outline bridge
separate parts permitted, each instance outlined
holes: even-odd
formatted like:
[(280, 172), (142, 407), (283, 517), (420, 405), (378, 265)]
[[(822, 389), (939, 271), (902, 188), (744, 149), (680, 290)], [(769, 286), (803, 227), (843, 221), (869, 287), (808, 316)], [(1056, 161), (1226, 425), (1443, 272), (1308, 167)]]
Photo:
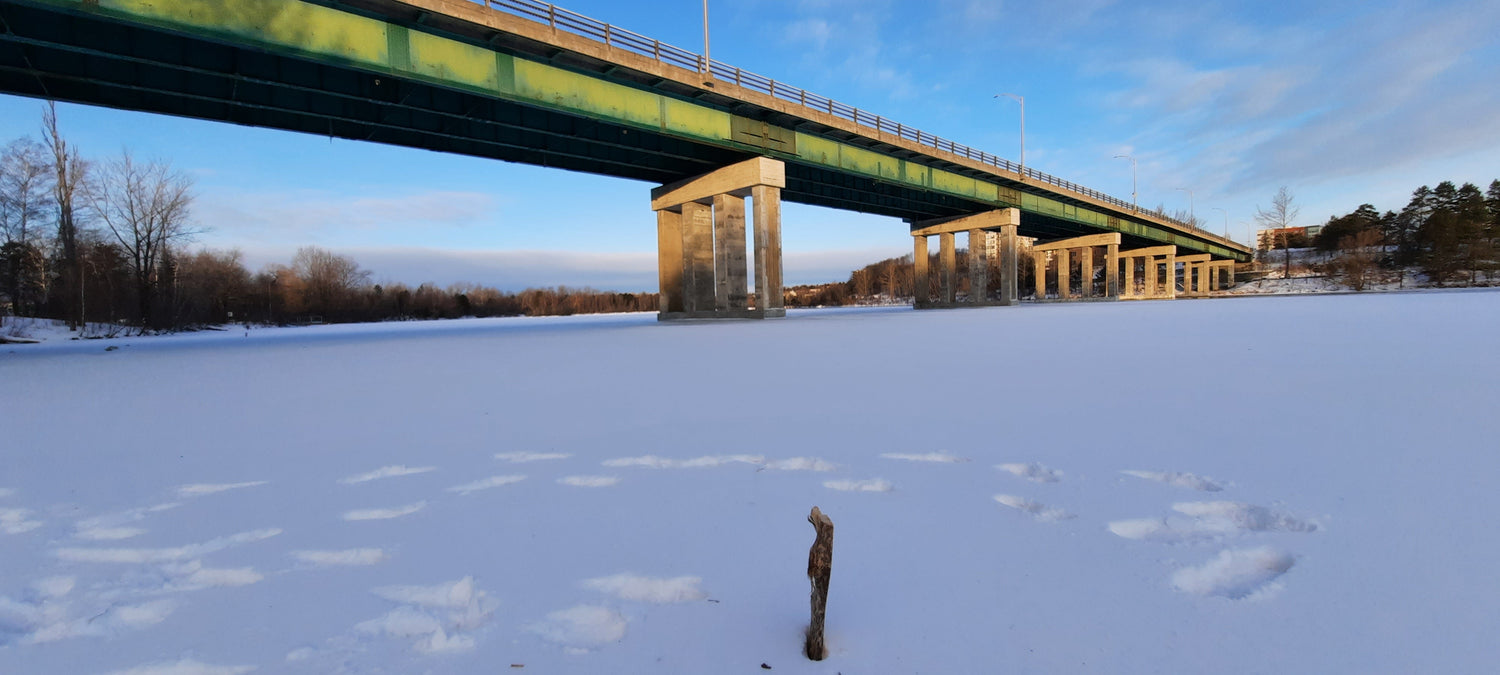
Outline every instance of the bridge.
[[(662, 318), (780, 316), (781, 308), (781, 200), (897, 217), (908, 222), (916, 257), (919, 307), (958, 306), (955, 235), (969, 235), (970, 288), (986, 289), (992, 266), (1002, 277), (997, 301), (977, 292), (966, 304), (1012, 304), (1019, 300), (1018, 237), (1034, 238), (1035, 299), (1165, 297), (1209, 294), (1234, 262), (1250, 260), (1248, 247), (1121, 200), (847, 105), (548, 4), (522, 0), (0, 0), (0, 92), (383, 143), (650, 181), (657, 216)], [(927, 297), (927, 239), (940, 237), (938, 298)], [(748, 294), (747, 230), (753, 233), (755, 300)]]

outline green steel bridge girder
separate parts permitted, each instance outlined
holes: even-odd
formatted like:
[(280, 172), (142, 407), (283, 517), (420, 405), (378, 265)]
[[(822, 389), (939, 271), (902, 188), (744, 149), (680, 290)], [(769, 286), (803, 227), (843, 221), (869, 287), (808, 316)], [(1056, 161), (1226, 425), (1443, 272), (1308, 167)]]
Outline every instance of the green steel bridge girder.
[[(12, 31), (13, 16), (30, 9), (134, 27), (378, 76), (382, 75), (605, 124), (661, 137), (650, 141), (679, 148), (700, 147), (691, 153), (695, 162), (760, 154), (789, 163), (787, 199), (915, 219), (1010, 207), (1023, 210), (1023, 234), (1060, 235), (1096, 231), (1119, 232), (1134, 242), (1172, 245), (1222, 258), (1245, 259), (1244, 253), (1144, 222), (1010, 187), (1000, 183), (801, 130), (790, 129), (683, 98), (505, 52), (455, 36), (429, 32), (382, 18), (301, 0), (0, 0), (0, 47), (22, 50), (47, 46), (49, 38)], [(690, 164), (665, 160), (653, 171), (619, 165), (556, 164), (570, 168), (650, 180), (682, 177)], [(149, 61), (157, 57), (141, 44), (119, 45), (102, 38), (97, 45), (70, 45), (95, 59)], [(825, 184), (848, 178), (866, 187), (859, 197), (821, 198)], [(82, 93), (79, 102), (134, 107), (118, 97), (99, 102)], [(0, 77), (0, 87), (31, 96), (40, 92), (7, 86), (15, 77)], [(0, 56), (0, 69), (13, 62), (34, 66), (24, 52), (19, 59)], [(529, 153), (506, 159), (553, 164)], [(900, 195), (915, 195), (927, 203), (918, 208)], [(96, 65), (88, 68), (90, 78), (111, 68)], [(453, 143), (441, 149), (463, 152)]]

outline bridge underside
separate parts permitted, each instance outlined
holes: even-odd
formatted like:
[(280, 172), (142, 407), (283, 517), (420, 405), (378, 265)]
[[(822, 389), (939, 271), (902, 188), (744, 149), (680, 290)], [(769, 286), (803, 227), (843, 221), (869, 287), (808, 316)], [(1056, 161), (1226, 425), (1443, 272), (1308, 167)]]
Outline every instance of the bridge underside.
[[(396, 77), (101, 18), (5, 2), (0, 5), (0, 90), (22, 95), (338, 137), (580, 171), (663, 184), (752, 158), (757, 153), (687, 140), (557, 110), (541, 108)], [(920, 221), (990, 210), (993, 205), (805, 164), (787, 162), (783, 200)], [(1048, 239), (1079, 236), (1095, 230), (1067, 220), (1028, 212), (1022, 214), (1021, 235)], [(1147, 245), (1153, 242), (1126, 236), (1127, 245)]]

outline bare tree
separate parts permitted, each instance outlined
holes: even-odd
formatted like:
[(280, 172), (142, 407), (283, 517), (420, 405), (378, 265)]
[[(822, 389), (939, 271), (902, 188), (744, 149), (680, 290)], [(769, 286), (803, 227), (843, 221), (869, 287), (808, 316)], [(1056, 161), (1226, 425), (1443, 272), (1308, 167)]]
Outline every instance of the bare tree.
[(368, 284), (370, 273), (362, 269), (352, 258), (341, 256), (320, 248), (308, 246), (298, 249), (292, 261), (291, 268), (303, 284), (304, 304), (309, 311), (327, 314), (343, 309), (351, 308), (346, 299), (358, 289)]
[(1285, 261), (1284, 278), (1290, 277), (1290, 250), (1287, 230), (1300, 214), (1300, 207), (1294, 204), (1294, 196), (1286, 186), (1281, 186), (1273, 197), (1271, 207), (1267, 209), (1258, 207), (1255, 218), (1257, 222), (1268, 229), (1276, 229), (1282, 231), (1283, 247), (1285, 254)]
[(18, 315), (35, 314), (46, 294), (46, 257), (43, 251), (40, 222), (50, 203), (46, 184), (50, 171), (45, 148), (32, 139), (26, 138), (12, 142), (0, 154), (0, 264), (4, 269), (4, 285)]
[(65, 313), (70, 327), (75, 329), (84, 325), (84, 269), (80, 259), (78, 203), (86, 181), (89, 167), (76, 150), (70, 147), (59, 131), (54, 103), (50, 102), (43, 115), (43, 138), (52, 160), (52, 178), (53, 202), (57, 210), (57, 244), (61, 250), (61, 272), (66, 303), (71, 306)]
[(99, 174), (85, 192), (92, 211), (127, 255), (137, 291), (142, 327), (154, 327), (153, 307), (156, 297), (159, 267), (172, 244), (189, 239), (195, 232), (189, 229), (189, 211), (192, 200), (192, 182), (187, 176), (173, 170), (168, 163), (160, 161), (139, 163), (127, 151), (118, 158), (101, 165)]

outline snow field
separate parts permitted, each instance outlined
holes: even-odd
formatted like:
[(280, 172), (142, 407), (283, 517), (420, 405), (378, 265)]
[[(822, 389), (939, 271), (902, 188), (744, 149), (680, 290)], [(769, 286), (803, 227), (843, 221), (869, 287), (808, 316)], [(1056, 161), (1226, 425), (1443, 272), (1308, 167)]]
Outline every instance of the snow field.
[[(23, 454), (0, 481), (0, 673), (491, 672), (518, 663), (536, 672), (758, 672), (760, 662), (788, 672), (1482, 672), (1497, 656), (1483, 627), (1496, 624), (1500, 590), (1490, 567), (1500, 547), (1478, 517), (1500, 505), (1486, 480), (1500, 465), (1481, 440), (1495, 437), (1496, 365), (1483, 357), (1500, 320), (1497, 294), (1470, 294), (1036, 306), (962, 312), (884, 311), (797, 313), (784, 322), (657, 326), (652, 317), (506, 322), (270, 340), (254, 343), (133, 344), (110, 354), (61, 349), (0, 359), (0, 379), (22, 384), (0, 396)], [(798, 654), (807, 612), (807, 511), (818, 504), (837, 524), (829, 614), (830, 660), (815, 665)], [(1098, 350), (1098, 335), (1140, 337), (1128, 359)], [(1037, 355), (1100, 353), (1077, 370)], [(56, 408), (67, 392), (89, 392), (90, 405)], [(1162, 380), (1162, 363), (1183, 364), (1183, 381)], [(1286, 324), (1303, 327), (1295, 350), (1283, 338)], [(745, 355), (702, 376), (725, 352)], [(942, 345), (919, 360), (908, 357), (920, 344)]]

